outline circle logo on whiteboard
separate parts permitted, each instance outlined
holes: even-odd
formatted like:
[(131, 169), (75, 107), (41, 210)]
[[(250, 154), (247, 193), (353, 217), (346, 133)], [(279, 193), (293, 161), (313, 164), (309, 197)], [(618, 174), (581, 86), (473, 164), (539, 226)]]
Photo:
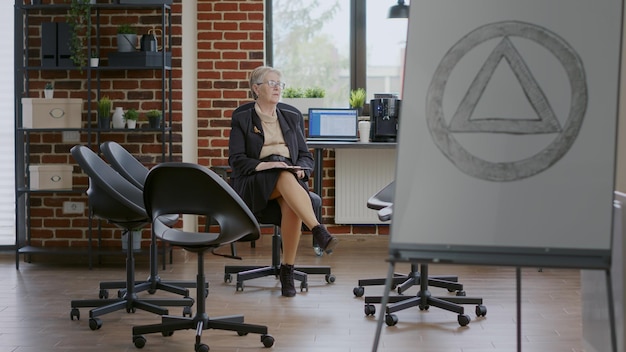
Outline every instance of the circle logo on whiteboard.
[[(581, 60), (569, 44), (553, 32), (536, 25), (515, 21), (507, 21), (488, 24), (475, 29), (460, 40), (446, 53), (435, 71), (427, 93), (426, 116), (429, 131), (436, 145), (453, 164), (464, 173), (477, 178), (499, 182), (520, 180), (537, 174), (548, 169), (565, 155), (573, 144), (581, 127), (586, 110), (588, 97), (585, 73)], [(467, 71), (453, 75), (454, 68), (462, 72), (472, 65), (462, 64), (463, 58), (482, 62), (476, 74), (469, 84), (454, 113), (446, 117), (444, 102), (446, 87), (454, 77), (466, 77)], [(565, 105), (560, 111), (554, 106), (538, 82), (548, 85), (560, 78), (563, 89), (558, 89), (559, 85), (547, 87), (552, 91), (561, 92), (569, 88), (569, 95), (554, 98), (559, 106)], [(471, 50), (488, 43), (494, 48), (485, 59)], [(512, 106), (522, 100), (527, 112)], [(541, 67), (551, 60), (559, 67)], [(490, 103), (488, 92), (492, 92), (492, 96), (501, 97)], [(484, 111), (491, 112), (492, 107), (499, 115), (484, 115)], [(539, 70), (536, 80), (531, 68)], [(534, 61), (535, 66), (529, 65), (526, 60)], [(521, 112), (523, 116), (507, 116)], [(497, 87), (488, 89), (490, 82)], [(452, 86), (447, 89), (451, 91), (458, 88)], [(498, 79), (493, 79), (498, 71)]]

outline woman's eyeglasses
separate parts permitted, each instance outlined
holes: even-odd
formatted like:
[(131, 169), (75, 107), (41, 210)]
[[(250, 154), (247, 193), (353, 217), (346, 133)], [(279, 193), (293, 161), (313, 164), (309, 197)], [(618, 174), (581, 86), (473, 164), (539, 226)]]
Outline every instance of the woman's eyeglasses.
[(257, 83), (258, 85), (267, 84), (270, 88), (274, 88), (279, 87), (280, 89), (284, 89), (285, 87), (285, 83), (283, 82), (271, 80), (268, 80), (270, 81)]

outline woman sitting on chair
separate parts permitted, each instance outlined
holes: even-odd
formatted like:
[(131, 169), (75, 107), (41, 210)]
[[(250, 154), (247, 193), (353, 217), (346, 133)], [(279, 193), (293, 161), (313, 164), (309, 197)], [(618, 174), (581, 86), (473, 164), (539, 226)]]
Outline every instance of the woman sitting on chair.
[(300, 126), (301, 115), (293, 111), (276, 108), (285, 84), (281, 80), (281, 73), (274, 68), (262, 66), (252, 71), (250, 79), (250, 89), (256, 102), (248, 108), (233, 113), (229, 143), (229, 164), (232, 169), (231, 180), (232, 186), (259, 219), (270, 201), (277, 201), (280, 207), (283, 256), (280, 271), (281, 290), (283, 296), (291, 297), (296, 295), (293, 272), (303, 222), (311, 230), (316, 242), (326, 253), (330, 254), (338, 242), (316, 218), (309, 195), (307, 182), (313, 166), (313, 159), (304, 139)]

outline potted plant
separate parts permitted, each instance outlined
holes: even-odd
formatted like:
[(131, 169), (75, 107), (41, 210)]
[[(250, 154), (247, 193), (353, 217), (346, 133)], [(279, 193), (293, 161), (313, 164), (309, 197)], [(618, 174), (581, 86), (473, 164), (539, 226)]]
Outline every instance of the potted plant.
[(154, 109), (152, 109), (146, 113), (149, 123), (149, 127), (157, 129), (161, 127), (162, 114), (160, 110)]
[(139, 117), (139, 114), (136, 109), (132, 108), (129, 108), (124, 114), (124, 118), (126, 121), (127, 127), (130, 129), (134, 129), (136, 128), (136, 124)]
[(137, 33), (136, 29), (132, 27), (128, 24), (122, 24), (117, 27), (117, 40), (118, 52), (132, 52), (136, 50), (137, 37)]
[(366, 92), (363, 88), (359, 88), (355, 90), (351, 90), (350, 94), (349, 103), (350, 107), (358, 110), (359, 116), (362, 115), (364, 103), (365, 103), (366, 96)]
[(112, 103), (108, 96), (102, 96), (97, 104), (98, 118), (98, 127), (101, 128), (106, 129), (110, 128), (110, 123), (111, 111)]
[(91, 55), (90, 62), (90, 66), (93, 67), (98, 67), (99, 63), (99, 58), (97, 54), (96, 50), (92, 50)]
[(325, 105), (325, 90), (318, 87), (312, 87), (304, 89), (302, 88), (296, 88), (288, 87), (283, 90), (282, 95), (282, 102), (293, 106), (299, 110), (302, 114), (308, 114), (309, 108), (324, 107)]
[(90, 37), (91, 29), (91, 4), (90, 0), (71, 0), (69, 10), (66, 16), (66, 20), (71, 29), (69, 45), (71, 54), (70, 58), (74, 64), (82, 68), (87, 65), (87, 54), (85, 48), (86, 39)]
[(52, 82), (48, 82), (45, 84), (44, 91), (44, 97), (47, 99), (52, 99), (54, 94), (54, 87)]

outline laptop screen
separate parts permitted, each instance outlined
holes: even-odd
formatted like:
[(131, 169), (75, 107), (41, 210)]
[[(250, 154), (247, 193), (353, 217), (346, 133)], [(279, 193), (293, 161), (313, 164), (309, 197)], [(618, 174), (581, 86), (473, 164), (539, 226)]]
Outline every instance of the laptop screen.
[(308, 139), (341, 140), (357, 140), (358, 120), (357, 109), (337, 108), (310, 108), (308, 116), (309, 121), (308, 132)]

